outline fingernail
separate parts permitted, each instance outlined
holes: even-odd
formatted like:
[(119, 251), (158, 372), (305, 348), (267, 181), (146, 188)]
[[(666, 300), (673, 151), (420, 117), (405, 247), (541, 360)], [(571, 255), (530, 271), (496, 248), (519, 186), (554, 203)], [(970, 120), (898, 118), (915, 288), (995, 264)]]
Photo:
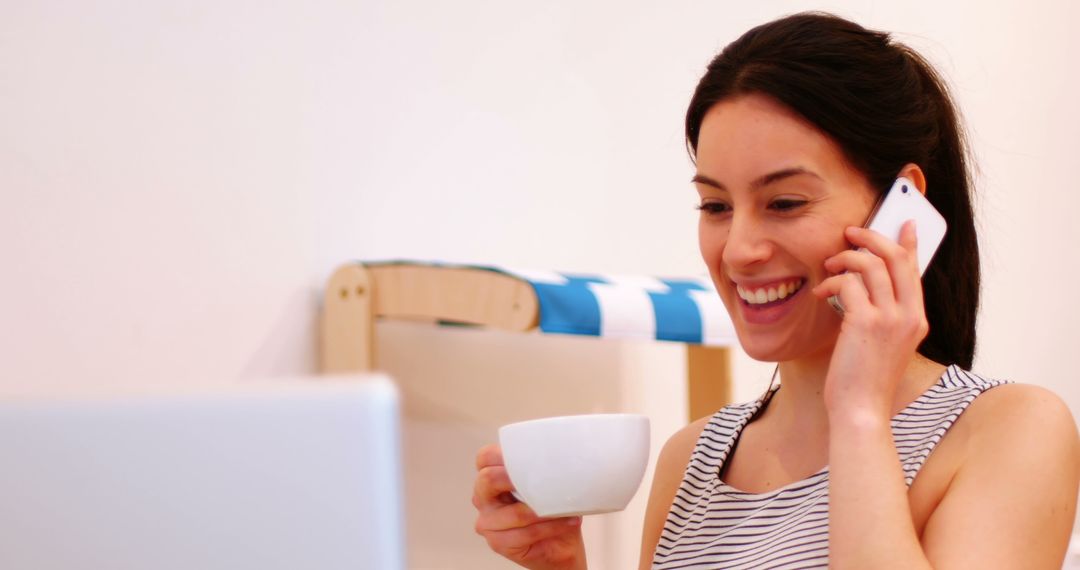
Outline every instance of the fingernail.
[(567, 521), (567, 525), (570, 526), (577, 526), (581, 524), (581, 517), (577, 516), (579, 517), (570, 517)]

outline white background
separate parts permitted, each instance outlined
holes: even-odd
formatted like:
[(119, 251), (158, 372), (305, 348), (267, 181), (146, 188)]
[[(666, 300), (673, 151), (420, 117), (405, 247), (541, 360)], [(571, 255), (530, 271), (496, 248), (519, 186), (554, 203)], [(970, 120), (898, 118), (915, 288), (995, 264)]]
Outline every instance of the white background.
[[(811, 7), (831, 10), (871, 27), (890, 30), (931, 58), (950, 82), (967, 120), (978, 163), (978, 215), (985, 272), (976, 372), (1050, 387), (1080, 412), (1080, 389), (1075, 382), (1077, 301), (1076, 140), (1080, 127), (1076, 2), (1028, 2), (675, 2), (317, 1), (300, 3), (202, 0), (183, 2), (0, 0), (0, 392), (197, 381), (234, 382), (314, 371), (320, 288), (334, 267), (350, 259), (404, 257), (568, 270), (675, 275), (699, 273), (691, 171), (682, 140), (682, 118), (690, 93), (712, 54), (754, 24)], [(471, 531), (471, 453), (501, 422), (552, 412), (634, 409), (651, 413), (656, 447), (681, 423), (681, 358), (675, 346), (523, 337), (400, 325), (380, 327), (382, 363), (407, 388), (412, 561), (416, 568), (500, 568)], [(641, 496), (631, 511), (587, 524), (594, 567), (629, 568), (636, 556)], [(739, 357), (739, 398), (753, 397), (766, 382), (768, 368)], [(555, 359), (557, 374), (539, 367)]]

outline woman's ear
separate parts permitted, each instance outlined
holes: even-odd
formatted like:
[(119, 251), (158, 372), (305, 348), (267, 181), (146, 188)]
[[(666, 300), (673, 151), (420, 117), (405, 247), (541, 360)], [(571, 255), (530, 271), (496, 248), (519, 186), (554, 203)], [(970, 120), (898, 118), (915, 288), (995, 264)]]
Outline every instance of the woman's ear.
[(912, 180), (921, 194), (926, 195), (927, 187), (925, 175), (920, 167), (916, 164), (912, 163), (907, 163), (901, 170), (898, 175), (898, 177), (904, 177)]

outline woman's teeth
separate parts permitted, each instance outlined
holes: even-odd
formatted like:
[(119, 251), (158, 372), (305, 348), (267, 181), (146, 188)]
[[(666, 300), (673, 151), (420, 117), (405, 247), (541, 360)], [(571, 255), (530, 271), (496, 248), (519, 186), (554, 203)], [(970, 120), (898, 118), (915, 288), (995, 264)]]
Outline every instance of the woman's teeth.
[(739, 297), (751, 305), (758, 304), (762, 304), (785, 298), (795, 293), (802, 285), (802, 279), (795, 279), (789, 282), (782, 283), (778, 286), (753, 290), (746, 289), (739, 285), (736, 287)]

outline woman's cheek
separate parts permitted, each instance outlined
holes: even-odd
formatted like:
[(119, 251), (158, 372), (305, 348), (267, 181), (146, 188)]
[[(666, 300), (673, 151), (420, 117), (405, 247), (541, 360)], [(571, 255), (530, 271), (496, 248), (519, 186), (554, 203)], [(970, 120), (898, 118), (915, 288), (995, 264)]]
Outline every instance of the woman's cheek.
[(711, 265), (719, 262), (723, 249), (724, 242), (726, 237), (726, 232), (704, 221), (699, 224), (699, 248), (706, 263)]

